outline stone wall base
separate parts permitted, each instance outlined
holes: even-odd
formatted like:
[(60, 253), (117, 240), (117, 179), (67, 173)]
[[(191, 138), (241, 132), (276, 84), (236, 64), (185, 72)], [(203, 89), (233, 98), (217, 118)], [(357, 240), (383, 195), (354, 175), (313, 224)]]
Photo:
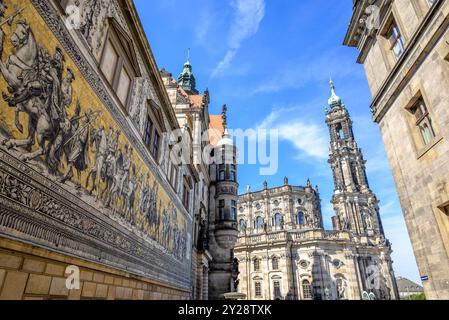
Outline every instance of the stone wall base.
[[(184, 300), (189, 298), (190, 293), (174, 288), (168, 287), (147, 279), (100, 265), (64, 255), (30, 245), (10, 240), (0, 237), (0, 300), (80, 300), (91, 299), (114, 300)], [(66, 286), (66, 268), (71, 265), (79, 267), (80, 273), (80, 290), (68, 290)]]

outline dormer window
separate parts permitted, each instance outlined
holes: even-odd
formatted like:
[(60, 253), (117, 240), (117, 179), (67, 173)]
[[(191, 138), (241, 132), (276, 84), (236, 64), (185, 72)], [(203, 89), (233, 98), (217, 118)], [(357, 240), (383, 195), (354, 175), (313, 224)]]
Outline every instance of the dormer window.
[(163, 121), (162, 115), (159, 107), (151, 99), (147, 103), (147, 115), (144, 134), (143, 138), (146, 146), (156, 162), (159, 162), (161, 143), (161, 138), (162, 134), (166, 131)]
[(126, 34), (115, 20), (111, 18), (109, 21), (109, 27), (108, 34), (105, 41), (99, 67), (110, 86), (115, 93), (125, 111), (127, 111), (133, 79), (141, 75), (140, 74), (134, 51), (132, 40)]

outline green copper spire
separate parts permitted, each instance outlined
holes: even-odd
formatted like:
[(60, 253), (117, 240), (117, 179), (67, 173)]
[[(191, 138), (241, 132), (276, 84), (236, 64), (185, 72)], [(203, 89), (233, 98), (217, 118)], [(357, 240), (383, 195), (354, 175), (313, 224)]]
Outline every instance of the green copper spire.
[(178, 85), (179, 85), (189, 94), (196, 94), (200, 93), (196, 90), (196, 80), (194, 75), (192, 71), (192, 66), (190, 63), (190, 49), (189, 47), (188, 52), (187, 59), (184, 65), (183, 70), (179, 76), (178, 79)]
[(330, 80), (330, 84), (332, 95), (330, 99), (328, 101), (329, 107), (333, 108), (335, 107), (342, 106), (343, 104), (342, 99), (338, 96), (337, 95), (335, 91), (335, 87), (334, 83), (331, 78)]

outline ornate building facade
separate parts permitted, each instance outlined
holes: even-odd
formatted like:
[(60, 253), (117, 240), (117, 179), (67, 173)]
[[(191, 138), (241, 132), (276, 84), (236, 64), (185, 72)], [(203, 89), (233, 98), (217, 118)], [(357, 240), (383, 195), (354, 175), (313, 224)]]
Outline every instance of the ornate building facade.
[[(0, 88), (3, 93), (0, 108), (0, 299), (197, 299), (218, 298), (233, 290), (232, 247), (237, 237), (237, 228), (231, 220), (237, 197), (237, 172), (234, 148), (226, 130), (226, 108), (221, 116), (208, 116), (209, 93), (198, 94), (190, 63), (186, 63), (178, 83), (158, 69), (132, 0), (0, 0)], [(216, 129), (204, 142), (200, 137), (209, 127)], [(73, 287), (67, 288), (66, 279), (73, 274)], [(209, 154), (214, 161), (204, 163), (202, 154)], [(222, 162), (222, 156), (227, 155), (231, 162)], [(181, 137), (181, 150), (177, 149)]]
[(449, 210), (448, 161), (449, 157), (448, 128), (449, 115), (447, 111), (449, 97), (446, 89), (449, 83), (449, 2), (445, 0), (414, 0), (374, 1), (354, 1), (353, 14), (344, 42), (348, 46), (358, 48), (360, 53), (356, 62), (364, 65), (368, 81), (373, 97), (371, 107), (374, 121), (379, 124), (388, 157), (398, 191), (404, 215), (426, 294), (428, 299), (449, 299)]
[[(236, 241), (238, 233), (235, 218), (238, 185), (237, 180), (236, 149), (227, 130), (227, 105), (223, 106), (221, 115), (209, 115), (210, 94), (207, 88), (202, 95), (196, 88), (196, 80), (193, 72), (193, 68), (188, 58), (177, 81), (173, 78), (172, 74), (163, 69), (161, 74), (180, 126), (183, 130), (183, 149), (186, 141), (190, 141), (187, 150), (192, 151), (187, 154), (187, 162), (192, 164), (192, 171), (197, 173), (198, 183), (194, 191), (195, 199), (194, 208), (193, 249), (192, 258), (193, 262), (192, 277), (197, 280), (193, 284), (194, 299), (224, 299), (223, 294), (235, 291), (233, 285), (236, 276), (232, 271), (233, 264), (232, 249)], [(210, 161), (204, 160), (205, 155), (210, 156)]]
[(331, 135), (330, 157), (329, 161), (334, 175), (334, 195), (332, 201), (336, 214), (332, 219), (334, 230), (328, 231), (324, 229), (319, 190), (308, 181), (305, 187), (292, 186), (286, 177), (283, 186), (270, 189), (265, 181), (264, 190), (252, 192), (248, 186), (247, 192), (239, 197), (238, 207), (239, 239), (234, 251), (239, 267), (238, 291), (246, 294), (248, 299), (282, 299), (305, 300), (319, 299), (330, 300), (362, 299), (365, 295), (374, 294), (377, 299), (399, 299), (391, 259), (391, 246), (384, 234), (379, 213), (378, 201), (369, 187), (362, 152), (357, 146), (352, 130), (352, 123), (348, 112), (341, 99), (336, 95), (333, 83), (331, 83), (332, 93), (326, 113), (326, 121)]

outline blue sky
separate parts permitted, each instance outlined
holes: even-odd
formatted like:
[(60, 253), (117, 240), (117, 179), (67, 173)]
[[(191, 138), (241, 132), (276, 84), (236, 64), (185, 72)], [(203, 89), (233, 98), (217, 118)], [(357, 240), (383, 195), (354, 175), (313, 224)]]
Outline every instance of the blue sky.
[(330, 217), (334, 214), (330, 202), (333, 190), (332, 174), (327, 162), (329, 137), (325, 121), (324, 109), (330, 96), (329, 77), (333, 77), (338, 95), (342, 97), (354, 121), (354, 133), (367, 161), (367, 172), (371, 187), (380, 200), (381, 214), (388, 238), (393, 244), (393, 257), (396, 274), (419, 282), (419, 275), (394, 184), (378, 127), (372, 122), (369, 108), (371, 97), (363, 68), (355, 62), (358, 53), (356, 49), (344, 47), (342, 43), (351, 14), (352, 0), (305, 0), (301, 1), (269, 0), (134, 0), (159, 68), (164, 67), (176, 76), (180, 73), (187, 54), (187, 48), (191, 48), (191, 61), (197, 80), (197, 89), (201, 91), (209, 87), (211, 98), (210, 114), (219, 114), (223, 103), (228, 105), (228, 121), (230, 127), (245, 129), (263, 127), (278, 129), (280, 138), (279, 149), (279, 169), (276, 175), (265, 177), (259, 176), (259, 165), (239, 165), (239, 179), (241, 193), (249, 183), (253, 190), (262, 188), (264, 179), (272, 186), (282, 185), (284, 176), (288, 176), (291, 184), (304, 186), (308, 177), (320, 188), (323, 214), (327, 229), (332, 227)]

